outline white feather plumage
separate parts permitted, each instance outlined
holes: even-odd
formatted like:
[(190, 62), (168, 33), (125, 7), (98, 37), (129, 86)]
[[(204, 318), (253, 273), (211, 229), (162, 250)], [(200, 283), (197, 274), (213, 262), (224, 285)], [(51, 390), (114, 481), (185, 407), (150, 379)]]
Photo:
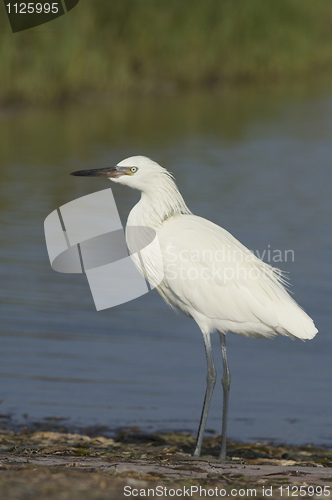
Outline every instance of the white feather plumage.
[[(167, 303), (177, 308), (195, 320), (203, 332), (210, 333), (215, 330), (224, 333), (228, 331), (250, 337), (272, 337), (279, 334), (306, 340), (314, 337), (317, 331), (312, 320), (288, 293), (285, 287), (285, 280), (281, 272), (260, 260), (226, 230), (207, 220), (192, 214), (186, 205), (172, 177), (167, 170), (145, 157), (133, 157), (120, 162), (119, 166), (137, 166), (138, 170), (133, 176), (122, 176), (114, 181), (141, 190), (142, 194), (141, 199), (131, 211), (128, 218), (127, 226), (148, 226), (156, 230), (162, 255), (164, 278), (157, 289)], [(152, 275), (157, 264), (152, 251), (144, 258), (144, 264)], [(135, 260), (138, 268), (142, 271), (139, 262)]]

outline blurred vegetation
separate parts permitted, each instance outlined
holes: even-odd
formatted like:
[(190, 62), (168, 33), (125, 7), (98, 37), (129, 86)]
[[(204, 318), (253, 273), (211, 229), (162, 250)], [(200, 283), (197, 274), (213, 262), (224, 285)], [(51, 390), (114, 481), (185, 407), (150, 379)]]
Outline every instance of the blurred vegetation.
[(106, 0), (84, 0), (69, 13), (45, 25), (12, 35), (3, 4), (0, 8), (0, 103), (20, 101), (48, 103), (80, 98), (98, 92), (113, 95), (131, 93), (145, 94), (163, 93), (253, 81), (265, 82), (306, 77), (310, 74), (330, 70), (332, 63), (332, 0)]

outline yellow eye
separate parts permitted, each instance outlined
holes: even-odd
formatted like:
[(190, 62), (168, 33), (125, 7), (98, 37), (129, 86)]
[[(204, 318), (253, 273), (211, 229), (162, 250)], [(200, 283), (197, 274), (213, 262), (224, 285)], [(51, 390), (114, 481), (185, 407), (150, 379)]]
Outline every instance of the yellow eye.
[(134, 166), (130, 168), (131, 173), (134, 173), (138, 170), (137, 167)]

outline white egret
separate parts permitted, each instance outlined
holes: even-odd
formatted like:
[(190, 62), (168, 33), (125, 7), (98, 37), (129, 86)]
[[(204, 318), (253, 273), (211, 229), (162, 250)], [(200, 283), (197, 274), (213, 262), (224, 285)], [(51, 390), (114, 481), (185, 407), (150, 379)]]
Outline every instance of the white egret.
[[(227, 331), (249, 337), (273, 337), (279, 334), (303, 340), (311, 339), (318, 333), (312, 320), (286, 291), (284, 279), (279, 271), (259, 259), (224, 229), (207, 220), (192, 214), (182, 197), (171, 174), (157, 163), (144, 156), (135, 156), (124, 160), (114, 167), (73, 172), (79, 176), (104, 176), (115, 182), (141, 191), (141, 198), (129, 214), (127, 226), (148, 226), (156, 231), (162, 256), (164, 277), (157, 289), (165, 301), (196, 321), (203, 335), (207, 362), (207, 386), (194, 455), (200, 455), (204, 431), (216, 378), (216, 373), (211, 346), (210, 334), (216, 330), (220, 336), (223, 364), (223, 375), (222, 379), (223, 395), (222, 438), (220, 458), (226, 460), (226, 439), (229, 390), (231, 379), (227, 361), (225, 337)], [(145, 263), (153, 273), (153, 266), (159, 265), (152, 252)], [(140, 262), (134, 261), (142, 273)]]

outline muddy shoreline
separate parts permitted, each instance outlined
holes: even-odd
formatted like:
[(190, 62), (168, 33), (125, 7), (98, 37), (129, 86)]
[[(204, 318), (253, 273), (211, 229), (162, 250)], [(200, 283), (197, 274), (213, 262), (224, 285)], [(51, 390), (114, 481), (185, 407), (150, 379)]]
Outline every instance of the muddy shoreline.
[(10, 429), (0, 429), (0, 498), (8, 500), (42, 499), (61, 500), (117, 499), (135, 496), (139, 498), (157, 496), (161, 498), (172, 496), (187, 496), (200, 499), (206, 489), (210, 498), (225, 496), (240, 498), (251, 496), (258, 498), (279, 498), (290, 495), (297, 487), (303, 498), (327, 498), (332, 495), (332, 451), (323, 447), (275, 446), (268, 443), (258, 442), (248, 444), (229, 442), (227, 462), (219, 462), (218, 457), (220, 437), (212, 437), (204, 440), (202, 457), (195, 459), (191, 456), (195, 442), (194, 436), (187, 432), (169, 433), (144, 433), (135, 428), (117, 430), (113, 437), (91, 430), (89, 434), (62, 432), (51, 430), (30, 430), (24, 427), (20, 432)]

